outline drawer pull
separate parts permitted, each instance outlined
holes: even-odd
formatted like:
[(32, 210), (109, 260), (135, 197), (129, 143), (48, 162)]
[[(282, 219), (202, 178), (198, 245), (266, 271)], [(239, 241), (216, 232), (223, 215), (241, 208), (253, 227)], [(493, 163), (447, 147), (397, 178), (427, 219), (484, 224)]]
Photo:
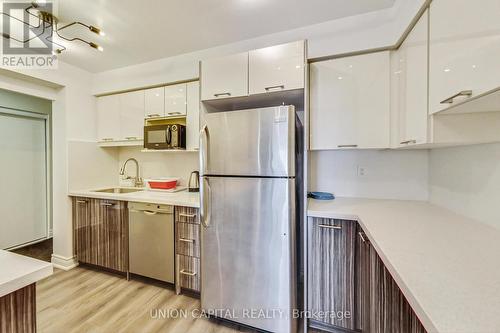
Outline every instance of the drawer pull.
[(116, 204), (112, 203), (101, 203), (101, 206), (110, 207), (110, 206), (114, 206)]
[(156, 117), (160, 117), (160, 114), (148, 114), (147, 117), (149, 118)]
[(190, 276), (194, 276), (198, 274), (196, 272), (192, 272), (184, 270), (182, 270), (181, 269), (180, 274)]
[(319, 224), (318, 226), (321, 228), (327, 229), (331, 229), (340, 230), (342, 229), (342, 226), (332, 225)]
[(180, 112), (168, 112), (168, 115), (179, 115), (183, 113)]
[(451, 104), (453, 103), (455, 98), (460, 96), (464, 96), (468, 97), (472, 96), (472, 90), (464, 90), (440, 102), (440, 104)]
[(356, 144), (349, 144), (347, 145), (339, 145), (336, 147), (341, 148), (356, 148), (359, 146)]
[(88, 202), (85, 200), (76, 200), (76, 203), (81, 204), (85, 204)]
[(223, 92), (225, 93), (218, 93), (214, 94), (214, 97), (227, 96), (231, 96), (231, 93), (227, 92)]
[(280, 89), (282, 90), (286, 87), (283, 85), (279, 85), (275, 86), (272, 86), (263, 88), (267, 91), (269, 91), (275, 89)]
[(179, 238), (179, 241), (189, 243), (193, 243), (196, 241), (193, 239)]
[(115, 139), (111, 138), (104, 138), (100, 141), (112, 141)]
[(179, 216), (184, 217), (192, 218), (196, 217), (196, 214), (191, 214), (179, 213)]
[(416, 144), (416, 140), (412, 139), (413, 140), (409, 140), (400, 142), (400, 144), (404, 145), (407, 144)]
[(131, 137), (125, 137), (126, 140), (137, 140), (140, 138), (133, 136)]

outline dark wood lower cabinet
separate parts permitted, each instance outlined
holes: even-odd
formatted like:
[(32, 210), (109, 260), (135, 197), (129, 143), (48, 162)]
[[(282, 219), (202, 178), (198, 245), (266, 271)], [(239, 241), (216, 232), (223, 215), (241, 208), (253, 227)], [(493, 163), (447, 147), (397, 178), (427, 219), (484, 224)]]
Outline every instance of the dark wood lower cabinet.
[(16, 333), (20, 332), (25, 333), (29, 333), (36, 332), (36, 284), (32, 284), (0, 298), (0, 333)]
[(128, 271), (128, 216), (127, 203), (120, 201), (99, 199), (81, 198), (73, 198), (74, 250), (78, 261), (82, 263), (87, 263), (122, 272)]
[(309, 254), (308, 281), (309, 285), (308, 302), (312, 320), (318, 323), (323, 323), (344, 329), (355, 330), (356, 328), (354, 317), (355, 307), (355, 256), (356, 222), (349, 221), (315, 218), (309, 220)]
[[(401, 291), (366, 236), (356, 222), (352, 221), (317, 218), (308, 218), (308, 309), (312, 317), (309, 320), (309, 326), (316, 330), (332, 332), (401, 333), (425, 333), (426, 331)], [(330, 317), (314, 317), (314, 313), (330, 314)], [(351, 313), (350, 318), (339, 319), (339, 315)]]

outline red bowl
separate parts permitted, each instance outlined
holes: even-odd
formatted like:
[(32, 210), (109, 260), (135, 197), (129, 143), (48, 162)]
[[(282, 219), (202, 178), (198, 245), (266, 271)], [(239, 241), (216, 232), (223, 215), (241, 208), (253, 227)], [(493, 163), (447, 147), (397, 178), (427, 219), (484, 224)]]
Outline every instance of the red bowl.
[(148, 182), (150, 187), (153, 189), (161, 189), (165, 190), (172, 189), (176, 188), (177, 182), (177, 180), (169, 180), (167, 181), (150, 181)]

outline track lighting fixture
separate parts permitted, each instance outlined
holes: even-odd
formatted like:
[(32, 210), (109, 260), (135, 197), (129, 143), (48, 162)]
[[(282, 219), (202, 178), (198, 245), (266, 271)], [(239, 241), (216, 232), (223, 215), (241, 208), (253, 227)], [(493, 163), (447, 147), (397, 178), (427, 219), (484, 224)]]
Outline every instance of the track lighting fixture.
[(54, 45), (52, 53), (55, 55), (60, 54), (67, 49), (65, 46), (53, 41), (54, 32), (59, 38), (69, 42), (78, 41), (85, 43), (96, 50), (103, 52), (103, 47), (94, 42), (78, 37), (68, 37), (61, 33), (62, 30), (75, 25), (80, 25), (86, 27), (90, 31), (100, 36), (105, 36), (105, 34), (100, 28), (77, 21), (61, 26), (59, 26), (59, 19), (50, 12), (51, 11), (44, 10), (45, 1), (38, 0), (31, 3), (32, 4), (23, 10), (28, 14), (38, 20), (38, 25), (33, 25), (29, 22), (24, 21), (7, 13), (2, 12), (1, 14), (22, 23), (35, 31), (39, 31), (36, 36), (23, 40), (16, 39), (10, 34), (6, 33), (2, 33), (2, 38), (11, 39), (17, 42), (25, 44), (37, 37), (43, 38)]

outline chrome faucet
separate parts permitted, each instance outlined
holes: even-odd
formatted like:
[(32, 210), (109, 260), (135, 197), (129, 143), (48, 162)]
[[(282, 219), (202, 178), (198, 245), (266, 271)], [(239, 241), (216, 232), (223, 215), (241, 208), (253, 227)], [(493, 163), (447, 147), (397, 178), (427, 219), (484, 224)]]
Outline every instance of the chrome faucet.
[[(120, 170), (120, 173), (118, 173), (122, 176), (125, 175), (125, 170), (126, 166), (129, 161), (133, 161), (135, 163), (136, 167), (136, 175), (134, 179), (134, 186), (137, 187), (142, 187), (143, 185), (143, 181), (141, 177), (139, 175), (139, 165), (138, 161), (134, 158), (130, 158), (126, 160)], [(130, 177), (125, 178), (128, 179), (130, 179)]]

